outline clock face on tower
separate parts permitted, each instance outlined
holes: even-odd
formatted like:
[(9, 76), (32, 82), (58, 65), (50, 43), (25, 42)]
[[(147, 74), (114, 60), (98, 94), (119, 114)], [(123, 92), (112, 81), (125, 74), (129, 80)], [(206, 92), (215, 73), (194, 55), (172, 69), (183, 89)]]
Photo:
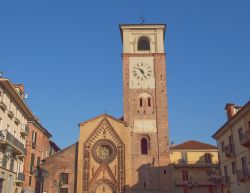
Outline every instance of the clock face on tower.
[(135, 78), (140, 81), (143, 81), (149, 79), (152, 75), (152, 70), (151, 66), (146, 63), (142, 62), (138, 62), (137, 64), (133, 66), (133, 74), (134, 78)]
[(129, 75), (130, 88), (135, 89), (139, 89), (144, 88), (146, 89), (151, 88), (155, 88), (154, 69), (154, 61), (153, 57), (130, 57), (129, 66), (129, 71), (130, 77)]

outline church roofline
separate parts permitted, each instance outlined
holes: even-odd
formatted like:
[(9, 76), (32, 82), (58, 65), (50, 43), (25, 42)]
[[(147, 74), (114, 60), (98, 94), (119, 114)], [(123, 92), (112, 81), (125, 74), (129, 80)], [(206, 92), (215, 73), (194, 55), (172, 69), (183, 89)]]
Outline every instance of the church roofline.
[(104, 114), (99, 115), (90, 119), (85, 121), (78, 124), (80, 126), (82, 126), (87, 123), (102, 117), (107, 117), (119, 122), (124, 124), (124, 122), (123, 121), (112, 116), (108, 114), (104, 113)]

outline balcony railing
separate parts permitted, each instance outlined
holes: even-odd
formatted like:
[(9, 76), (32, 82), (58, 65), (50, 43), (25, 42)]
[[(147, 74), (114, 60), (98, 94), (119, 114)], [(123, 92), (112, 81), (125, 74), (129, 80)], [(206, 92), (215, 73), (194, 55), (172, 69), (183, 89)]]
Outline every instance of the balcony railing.
[(218, 166), (218, 162), (216, 161), (207, 162), (205, 161), (192, 161), (180, 160), (176, 162), (171, 163), (175, 166), (174, 167), (178, 168), (182, 167), (183, 168), (187, 167), (196, 168), (203, 168), (212, 167), (216, 167)]
[(1, 98), (0, 96), (0, 108), (5, 111), (7, 109), (7, 105), (5, 103), (2, 96)]
[(237, 175), (239, 180), (242, 182), (246, 181), (250, 181), (250, 169), (248, 168), (244, 169), (242, 169), (237, 171)]
[(250, 130), (247, 131), (242, 135), (240, 139), (241, 145), (246, 146), (244, 147), (250, 148)]
[(16, 178), (15, 181), (16, 184), (19, 185), (23, 184), (25, 179), (25, 175), (22, 173), (18, 173)]
[(21, 134), (27, 136), (29, 133), (29, 129), (27, 125), (26, 124), (22, 124), (21, 130)]
[(226, 146), (225, 149), (225, 153), (226, 157), (234, 157), (234, 148), (233, 144), (230, 144)]
[(17, 125), (21, 123), (20, 122), (19, 118), (15, 117), (14, 120), (14, 121)]
[(20, 181), (24, 181), (25, 179), (25, 175), (22, 173), (18, 173), (17, 178), (16, 179)]
[(14, 117), (14, 113), (13, 110), (9, 109), (11, 110), (8, 110), (7, 115), (12, 119)]
[(3, 137), (3, 139), (0, 143), (5, 144), (3, 143), (8, 144), (14, 148), (14, 149), (13, 153), (18, 155), (22, 154), (26, 155), (26, 150), (24, 144), (22, 143), (15, 137), (10, 133), (7, 131), (0, 131), (0, 135), (4, 136)]

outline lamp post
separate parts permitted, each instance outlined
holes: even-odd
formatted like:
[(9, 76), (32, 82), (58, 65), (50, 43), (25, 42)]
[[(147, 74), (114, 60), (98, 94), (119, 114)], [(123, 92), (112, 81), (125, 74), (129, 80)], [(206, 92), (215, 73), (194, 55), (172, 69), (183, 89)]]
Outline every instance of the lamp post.
[(193, 182), (193, 178), (189, 178), (191, 179), (189, 181), (188, 179), (187, 188), (190, 189), (191, 193), (193, 193), (193, 189), (194, 183)]
[(42, 164), (42, 168), (41, 166), (36, 166), (35, 175), (36, 178), (39, 183), (39, 193), (43, 193), (43, 189), (44, 179), (45, 178), (49, 175), (48, 171), (44, 168), (44, 161)]

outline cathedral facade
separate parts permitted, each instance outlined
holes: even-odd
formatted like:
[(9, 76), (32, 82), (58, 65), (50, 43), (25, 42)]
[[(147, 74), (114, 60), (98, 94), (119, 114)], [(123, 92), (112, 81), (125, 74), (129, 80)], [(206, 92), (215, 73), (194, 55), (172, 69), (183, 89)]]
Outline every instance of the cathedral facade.
[(44, 183), (43, 191), (47, 193), (59, 192), (64, 193), (138, 193), (146, 192), (155, 193), (163, 193), (171, 192), (171, 172), (169, 168), (170, 160), (168, 126), (167, 99), (166, 78), (166, 55), (164, 47), (164, 42), (166, 26), (163, 24), (125, 24), (120, 26), (120, 30), (123, 46), (122, 56), (123, 66), (123, 101), (124, 114), (122, 119), (118, 119), (106, 114), (101, 115), (79, 124), (80, 130), (79, 139), (77, 143), (54, 155), (45, 160), (44, 169), (48, 174), (44, 179)]

